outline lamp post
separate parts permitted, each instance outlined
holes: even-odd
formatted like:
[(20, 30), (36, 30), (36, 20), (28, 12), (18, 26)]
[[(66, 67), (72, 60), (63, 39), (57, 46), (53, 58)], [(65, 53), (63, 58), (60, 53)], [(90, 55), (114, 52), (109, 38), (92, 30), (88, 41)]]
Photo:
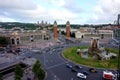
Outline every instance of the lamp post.
[[(118, 66), (117, 75), (117, 79), (120, 80), (120, 40), (119, 42), (119, 48), (118, 61)], [(120, 14), (118, 14), (118, 19), (117, 22), (118, 20), (117, 24), (119, 28), (120, 26)], [(119, 34), (120, 34), (120, 33), (119, 32)], [(118, 37), (119, 37), (119, 36), (118, 35)]]

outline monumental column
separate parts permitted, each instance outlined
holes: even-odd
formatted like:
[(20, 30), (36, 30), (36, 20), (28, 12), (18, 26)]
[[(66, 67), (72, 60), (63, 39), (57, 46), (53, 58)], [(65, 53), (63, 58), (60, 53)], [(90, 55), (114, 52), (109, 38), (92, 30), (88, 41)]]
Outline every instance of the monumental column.
[(70, 38), (70, 23), (71, 22), (67, 21), (66, 26), (66, 37), (67, 39)]
[(54, 40), (57, 41), (58, 40), (58, 36), (57, 27), (57, 23), (58, 22), (54, 21)]

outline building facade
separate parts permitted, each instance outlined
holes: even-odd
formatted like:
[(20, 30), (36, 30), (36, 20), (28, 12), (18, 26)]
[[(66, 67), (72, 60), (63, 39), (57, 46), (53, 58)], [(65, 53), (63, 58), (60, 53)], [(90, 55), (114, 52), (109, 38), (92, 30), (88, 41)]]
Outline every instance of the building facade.
[(99, 39), (104, 39), (109, 40), (113, 38), (113, 30), (109, 29), (105, 30), (107, 29), (100, 29), (96, 30), (92, 29), (90, 30), (86, 30), (86, 27), (85, 29), (83, 28), (81, 29), (77, 29), (79, 30), (75, 32), (75, 38), (79, 38), (90, 39), (92, 37), (99, 37)]
[(3, 36), (7, 38), (11, 46), (16, 45), (23, 45), (28, 44), (34, 42), (41, 42), (41, 41), (46, 39), (46, 35), (47, 35), (46, 31), (41, 30), (43, 31), (37, 30), (16, 30), (18, 31), (14, 30), (9, 30), (5, 31), (2, 31), (0, 34), (0, 36)]

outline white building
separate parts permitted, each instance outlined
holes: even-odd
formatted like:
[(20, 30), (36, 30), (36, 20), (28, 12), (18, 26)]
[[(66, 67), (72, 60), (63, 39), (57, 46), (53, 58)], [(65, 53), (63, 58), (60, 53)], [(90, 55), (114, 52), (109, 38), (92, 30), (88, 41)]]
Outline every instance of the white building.
[(83, 38), (84, 35), (85, 34), (79, 31), (76, 31), (75, 34), (75, 38)]
[(83, 28), (81, 29), (79, 29), (79, 30), (75, 32), (75, 38), (88, 38), (86, 39), (93, 37), (99, 37), (101, 39), (112, 39), (113, 37), (113, 30), (109, 30), (101, 29), (94, 31), (94, 29), (93, 28), (89, 29), (91, 28), (88, 29), (84, 28), (86, 29)]

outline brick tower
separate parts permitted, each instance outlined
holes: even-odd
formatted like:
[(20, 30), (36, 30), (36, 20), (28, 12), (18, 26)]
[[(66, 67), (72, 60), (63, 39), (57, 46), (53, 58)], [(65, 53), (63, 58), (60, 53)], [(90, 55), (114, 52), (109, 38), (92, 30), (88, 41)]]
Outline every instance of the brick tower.
[(70, 23), (71, 22), (67, 21), (66, 26), (66, 38), (70, 38)]
[(57, 41), (58, 37), (57, 27), (57, 23), (58, 22), (54, 21), (54, 40)]

